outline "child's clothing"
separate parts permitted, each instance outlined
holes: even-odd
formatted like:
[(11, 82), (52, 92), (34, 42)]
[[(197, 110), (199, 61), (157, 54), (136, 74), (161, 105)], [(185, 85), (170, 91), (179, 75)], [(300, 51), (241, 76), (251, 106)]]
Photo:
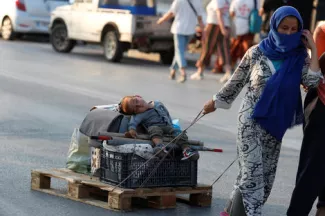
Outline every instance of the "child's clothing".
[(149, 102), (154, 104), (154, 107), (142, 113), (132, 115), (128, 128), (130, 130), (132, 129), (136, 130), (137, 125), (142, 124), (145, 128), (149, 130), (149, 127), (154, 126), (171, 126), (172, 128), (172, 120), (167, 109), (166, 108), (161, 102), (157, 101), (153, 102)]
[[(148, 102), (154, 104), (153, 108), (151, 108), (142, 113), (132, 115), (128, 126), (128, 130), (135, 130), (140, 123), (146, 128), (151, 139), (157, 138), (162, 139), (164, 135), (168, 135), (172, 137), (177, 137), (179, 131), (173, 127), (172, 120), (168, 111), (166, 107), (160, 101)], [(197, 152), (192, 150), (188, 148), (188, 138), (185, 133), (174, 142), (183, 149), (184, 158), (186, 159), (198, 154)], [(164, 149), (162, 144), (158, 145), (154, 148), (154, 153)], [(195, 158), (197, 157), (192, 157)]]

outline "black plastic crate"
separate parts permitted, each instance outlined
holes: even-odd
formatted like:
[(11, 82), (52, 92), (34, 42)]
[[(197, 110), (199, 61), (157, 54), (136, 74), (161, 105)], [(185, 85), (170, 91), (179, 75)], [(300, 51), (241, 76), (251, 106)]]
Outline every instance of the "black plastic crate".
[(115, 185), (119, 184), (132, 173), (136, 170), (138, 170), (118, 187), (125, 188), (152, 187), (164, 187), (187, 186), (196, 186), (197, 182), (197, 161), (186, 160), (182, 161), (179, 159), (166, 159), (157, 167), (160, 161), (158, 160), (151, 160), (143, 166), (146, 160), (132, 153), (122, 153), (112, 152), (102, 148), (101, 155), (100, 181)]

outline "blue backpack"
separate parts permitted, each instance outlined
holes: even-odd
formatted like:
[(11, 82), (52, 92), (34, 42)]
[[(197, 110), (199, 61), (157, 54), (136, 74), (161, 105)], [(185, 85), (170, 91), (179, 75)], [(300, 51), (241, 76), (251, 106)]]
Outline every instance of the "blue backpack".
[(252, 34), (259, 33), (261, 31), (262, 21), (262, 19), (260, 15), (259, 17), (259, 12), (257, 8), (257, 0), (254, 0), (254, 8), (251, 12), (249, 16), (249, 29), (250, 33), (254, 33)]

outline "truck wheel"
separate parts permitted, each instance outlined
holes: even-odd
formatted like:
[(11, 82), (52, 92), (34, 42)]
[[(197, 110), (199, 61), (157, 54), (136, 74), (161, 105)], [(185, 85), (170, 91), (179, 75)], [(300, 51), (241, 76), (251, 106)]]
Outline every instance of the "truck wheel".
[(15, 39), (15, 31), (14, 33), (12, 22), (10, 18), (8, 17), (6, 17), (3, 21), (1, 29), (2, 38), (5, 40), (11, 40)]
[(174, 50), (169, 50), (171, 51), (162, 51), (158, 54), (160, 54), (160, 58), (161, 62), (162, 63), (166, 65), (170, 65), (172, 63), (174, 56)]
[(119, 41), (117, 32), (113, 30), (109, 30), (105, 35), (103, 40), (104, 54), (106, 59), (112, 62), (120, 62), (123, 56), (123, 44)]
[(56, 24), (52, 30), (50, 37), (50, 41), (54, 50), (58, 52), (67, 53), (71, 51), (74, 47), (76, 45), (76, 41), (74, 40), (69, 40), (68, 35), (67, 29), (65, 25), (63, 24)]

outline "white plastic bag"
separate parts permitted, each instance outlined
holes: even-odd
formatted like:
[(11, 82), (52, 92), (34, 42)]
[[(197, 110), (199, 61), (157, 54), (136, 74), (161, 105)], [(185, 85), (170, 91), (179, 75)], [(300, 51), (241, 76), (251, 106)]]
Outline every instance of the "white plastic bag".
[(90, 149), (88, 143), (88, 137), (79, 132), (79, 128), (75, 128), (71, 138), (70, 145), (67, 158), (66, 167), (67, 168), (71, 170), (76, 172), (85, 174), (89, 173), (90, 165)]

